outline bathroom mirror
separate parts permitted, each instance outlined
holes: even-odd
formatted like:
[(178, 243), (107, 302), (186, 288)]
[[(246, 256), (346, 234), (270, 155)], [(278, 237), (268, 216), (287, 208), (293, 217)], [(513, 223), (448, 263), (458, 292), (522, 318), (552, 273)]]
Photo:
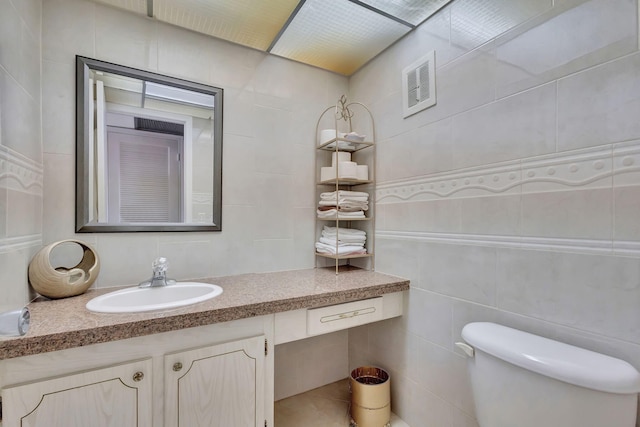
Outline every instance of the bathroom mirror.
[(76, 232), (196, 231), (221, 231), (222, 125), (223, 89), (84, 57), (76, 56)]

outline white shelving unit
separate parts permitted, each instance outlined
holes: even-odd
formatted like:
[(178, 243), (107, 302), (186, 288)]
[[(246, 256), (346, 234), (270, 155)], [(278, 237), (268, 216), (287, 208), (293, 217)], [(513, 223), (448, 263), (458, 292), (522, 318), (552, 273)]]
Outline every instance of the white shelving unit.
[[(348, 103), (344, 94), (334, 106), (328, 107), (319, 117), (316, 128), (316, 203), (320, 200), (321, 193), (344, 190), (364, 192), (369, 193), (368, 206), (364, 218), (352, 218), (340, 217), (340, 212), (329, 218), (316, 216), (316, 242), (318, 241), (325, 225), (334, 226), (338, 229), (343, 228), (359, 229), (366, 232), (365, 254), (351, 254), (341, 255), (337, 254), (339, 231), (336, 236), (336, 255), (316, 252), (316, 267), (335, 265), (337, 275), (340, 265), (350, 265), (374, 271), (375, 225), (375, 128), (372, 114), (364, 104), (357, 102)], [(351, 154), (351, 160), (368, 168), (368, 179), (358, 179), (351, 177), (341, 177), (339, 165), (335, 165), (335, 176), (322, 180), (321, 168), (332, 166), (332, 154), (337, 158), (340, 152), (347, 152)], [(354, 136), (346, 135), (355, 132), (364, 138), (357, 141)], [(333, 132), (327, 137), (329, 130)]]

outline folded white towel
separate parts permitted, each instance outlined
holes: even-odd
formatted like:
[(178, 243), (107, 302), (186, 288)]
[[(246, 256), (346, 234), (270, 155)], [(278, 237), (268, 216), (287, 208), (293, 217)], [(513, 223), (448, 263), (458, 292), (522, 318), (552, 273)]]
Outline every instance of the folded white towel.
[(365, 214), (362, 210), (354, 212), (340, 212), (336, 209), (332, 209), (324, 211), (317, 210), (317, 217), (323, 219), (332, 219), (337, 217), (339, 219), (365, 218)]
[(331, 192), (327, 192), (321, 193), (320, 198), (325, 200), (330, 199), (336, 200), (338, 198), (348, 198), (361, 197), (368, 201), (369, 193), (365, 192), (352, 191), (344, 190), (338, 190), (337, 195), (335, 191)]
[(351, 242), (360, 243), (366, 241), (366, 235), (352, 234), (343, 234), (329, 233), (322, 231), (322, 237), (334, 240), (335, 241), (337, 237), (341, 242)]
[(334, 234), (338, 233), (342, 236), (354, 236), (352, 235), (366, 236), (366, 232), (362, 230), (349, 228), (339, 227), (338, 228), (329, 226), (323, 226), (323, 234), (327, 233), (328, 234)]
[(351, 201), (347, 199), (342, 199), (336, 203), (336, 201), (324, 200), (320, 200), (318, 204), (320, 206), (335, 206), (339, 207), (341, 211), (345, 211), (350, 209), (353, 210), (359, 209), (362, 210), (368, 210), (368, 201)]
[[(365, 240), (355, 241), (346, 241), (338, 240), (337, 245), (340, 246), (351, 246), (349, 245), (363, 247), (365, 242)], [(335, 246), (336, 244), (336, 240), (334, 236), (334, 238), (326, 237), (320, 237), (318, 242), (322, 243)]]
[(322, 198), (320, 199), (320, 203), (324, 203), (339, 204), (347, 202), (358, 203), (364, 203), (368, 204), (368, 198), (362, 197), (341, 197), (337, 198)]
[(336, 206), (332, 205), (329, 205), (325, 206), (319, 206), (317, 210), (322, 211), (333, 209), (337, 210), (341, 212), (356, 212), (366, 210), (368, 210), (368, 206), (367, 209), (366, 209), (351, 207)]
[(318, 242), (316, 242), (315, 246), (318, 253), (337, 255), (362, 254), (366, 254), (366, 249), (360, 246), (338, 246), (338, 247)]

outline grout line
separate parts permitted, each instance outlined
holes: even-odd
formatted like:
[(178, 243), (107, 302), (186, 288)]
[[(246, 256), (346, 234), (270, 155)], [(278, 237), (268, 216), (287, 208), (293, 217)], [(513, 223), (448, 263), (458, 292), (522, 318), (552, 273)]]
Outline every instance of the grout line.
[(555, 80), (555, 122), (554, 126), (555, 130), (555, 152), (558, 153), (559, 151), (559, 95), (559, 80)]
[(611, 228), (610, 232), (611, 244), (611, 249), (613, 253), (615, 250), (615, 235), (616, 225), (615, 221), (616, 215), (616, 206), (615, 199), (616, 201), (615, 192), (616, 187), (615, 184), (615, 171), (616, 167), (615, 162), (615, 158), (613, 145), (612, 144), (611, 153), (612, 176), (611, 179), (611, 215)]

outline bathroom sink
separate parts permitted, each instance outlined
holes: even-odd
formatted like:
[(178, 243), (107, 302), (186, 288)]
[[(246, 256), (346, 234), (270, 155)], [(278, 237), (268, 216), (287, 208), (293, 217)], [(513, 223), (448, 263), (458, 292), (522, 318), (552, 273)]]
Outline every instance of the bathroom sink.
[(223, 289), (218, 285), (196, 282), (180, 282), (160, 287), (133, 287), (108, 293), (92, 299), (86, 305), (87, 309), (94, 312), (111, 313), (130, 313), (169, 309), (190, 305), (211, 299), (223, 293)]

